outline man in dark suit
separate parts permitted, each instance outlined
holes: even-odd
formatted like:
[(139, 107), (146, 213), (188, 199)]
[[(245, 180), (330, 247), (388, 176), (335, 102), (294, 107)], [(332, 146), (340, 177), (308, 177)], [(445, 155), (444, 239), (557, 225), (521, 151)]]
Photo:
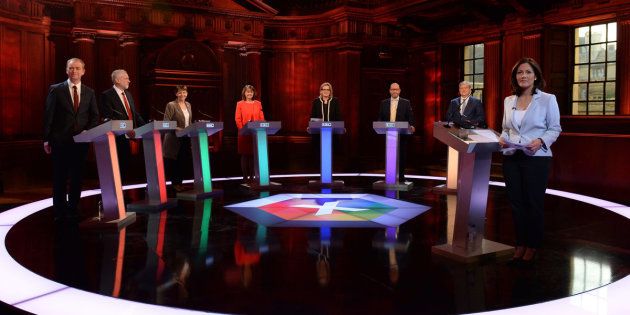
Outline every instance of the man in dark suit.
[[(393, 122), (398, 121), (405, 121), (409, 123), (409, 128), (411, 133), (415, 132), (413, 111), (409, 100), (399, 97), (401, 89), (398, 83), (395, 82), (390, 85), (389, 92), (391, 97), (381, 101), (379, 116), (379, 121), (389, 121)], [(404, 135), (400, 136), (399, 151), (399, 172), (398, 179), (400, 183), (405, 181), (404, 172), (406, 164), (407, 146), (407, 140), (408, 136)]]
[[(51, 155), (53, 166), (53, 204), (56, 221), (68, 219), (76, 219), (78, 214), (77, 210), (81, 191), (82, 173), (88, 150), (88, 143), (74, 143), (73, 136), (98, 125), (98, 111), (95, 93), (91, 88), (81, 84), (81, 78), (85, 72), (85, 64), (81, 59), (73, 58), (67, 61), (66, 68), (68, 80), (57, 84), (51, 85), (46, 100), (45, 106), (43, 136), (45, 152)], [(69, 178), (69, 189), (66, 187)]]
[[(130, 83), (129, 76), (125, 70), (119, 69), (113, 71), (111, 76), (113, 87), (107, 90), (102, 93), (99, 105), (99, 109), (102, 119), (115, 120), (132, 120), (134, 129), (146, 124), (141, 116), (137, 113), (134, 100), (131, 94), (128, 90)], [(131, 156), (131, 152), (129, 138), (135, 138), (133, 130), (125, 135), (120, 135), (116, 137), (117, 151), (122, 181), (128, 178), (129, 163)]]
[(459, 92), (460, 96), (450, 101), (446, 117), (447, 121), (452, 122), (464, 128), (479, 127), (485, 128), (486, 125), (485, 114), (482, 101), (472, 96), (472, 83), (463, 80), (459, 85)]

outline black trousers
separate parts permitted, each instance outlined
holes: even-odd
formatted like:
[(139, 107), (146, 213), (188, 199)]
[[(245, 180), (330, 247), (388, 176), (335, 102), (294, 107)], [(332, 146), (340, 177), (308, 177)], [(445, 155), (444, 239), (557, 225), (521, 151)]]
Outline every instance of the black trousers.
[(68, 217), (77, 216), (77, 210), (80, 198), (81, 188), (83, 176), (83, 171), (89, 146), (87, 143), (51, 143), (51, 155), (53, 166), (53, 206), (56, 218), (62, 219)]
[(165, 161), (168, 176), (172, 183), (172, 185), (182, 184), (183, 179), (186, 174), (191, 173), (192, 167), (192, 161), (191, 142), (189, 137), (183, 137), (178, 139), (180, 142), (179, 150), (177, 155), (177, 159), (170, 159), (166, 158)]
[(116, 136), (116, 143), (117, 153), (122, 184), (124, 184), (128, 181), (130, 177), (128, 173), (130, 170), (130, 161), (131, 157), (130, 140), (125, 137), (125, 135)]
[(551, 163), (551, 157), (535, 157), (526, 155), (518, 149), (513, 156), (504, 156), (503, 170), (508, 198), (512, 208), (516, 237), (516, 245), (534, 248), (539, 248), (542, 242), (543, 236), (544, 199)]

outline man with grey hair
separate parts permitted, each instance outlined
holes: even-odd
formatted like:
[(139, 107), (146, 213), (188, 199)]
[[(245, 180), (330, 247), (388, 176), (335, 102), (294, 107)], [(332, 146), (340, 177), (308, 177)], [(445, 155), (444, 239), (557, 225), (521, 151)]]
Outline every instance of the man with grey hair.
[[(131, 94), (128, 90), (131, 82), (128, 73), (122, 69), (112, 71), (111, 78), (113, 84), (112, 88), (105, 91), (101, 94), (100, 107), (101, 119), (116, 120), (131, 120), (133, 125), (132, 128), (138, 128), (146, 123), (138, 113), (137, 113), (134, 100)], [(129, 170), (129, 163), (131, 156), (131, 152), (129, 138), (135, 138), (135, 132), (131, 131), (126, 135), (120, 135), (116, 137), (119, 164), (121, 175), (121, 179), (128, 179), (127, 173)]]
[(51, 156), (53, 168), (53, 205), (56, 222), (77, 221), (78, 217), (78, 206), (80, 197), (82, 181), (82, 174), (89, 147), (87, 143), (75, 143), (73, 136), (98, 125), (98, 109), (94, 90), (81, 83), (81, 79), (85, 72), (85, 64), (80, 58), (70, 58), (66, 64), (66, 72), (68, 79), (60, 83), (51, 85), (45, 103), (44, 124), (43, 129), (44, 151)]
[(465, 81), (459, 82), (459, 95), (461, 96), (451, 100), (447, 113), (446, 118), (448, 122), (452, 122), (462, 127), (467, 128), (480, 127), (485, 129), (486, 123), (485, 114), (482, 101), (472, 96), (472, 83)]

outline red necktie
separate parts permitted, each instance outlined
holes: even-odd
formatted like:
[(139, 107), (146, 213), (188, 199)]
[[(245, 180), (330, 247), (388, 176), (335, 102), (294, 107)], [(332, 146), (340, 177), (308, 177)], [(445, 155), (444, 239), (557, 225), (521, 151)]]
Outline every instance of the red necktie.
[(73, 103), (74, 111), (76, 112), (78, 111), (79, 103), (79, 96), (77, 91), (77, 87), (75, 84), (73, 87)]
[(129, 120), (132, 120), (132, 125), (133, 123), (133, 114), (131, 110), (127, 99), (124, 91), (122, 92), (122, 96), (124, 103), (124, 104)]

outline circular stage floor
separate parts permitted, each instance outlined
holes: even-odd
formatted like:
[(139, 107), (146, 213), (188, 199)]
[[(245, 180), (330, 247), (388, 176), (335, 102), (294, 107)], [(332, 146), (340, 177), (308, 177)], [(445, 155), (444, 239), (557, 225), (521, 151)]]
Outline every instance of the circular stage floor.
[[(432, 254), (431, 247), (451, 241), (456, 196), (432, 193), (432, 187), (445, 183), (438, 178), (416, 177), (412, 191), (398, 193), (371, 190), (371, 183), (379, 178), (365, 174), (335, 178), (345, 180), (345, 187), (331, 190), (335, 198), (320, 195), (322, 190), (308, 188), (308, 176), (274, 178), (283, 187), (270, 192), (251, 191), (240, 186), (240, 180), (216, 180), (213, 187), (224, 192), (206, 201), (179, 201), (176, 208), (154, 213), (137, 212), (136, 222), (121, 230), (84, 230), (75, 223), (54, 224), (49, 199), (0, 213), (0, 231), (7, 249), (2, 249), (0, 300), (35, 313), (74, 314), (126, 314), (188, 312), (154, 305), (198, 311), (238, 314), (449, 314), (499, 310), (575, 296), (559, 304), (549, 303), (512, 310), (538, 314), (560, 306), (555, 312), (565, 312), (572, 304), (578, 309), (601, 308), (603, 302), (608, 311), (619, 310), (607, 302), (615, 293), (628, 292), (630, 268), (630, 213), (626, 206), (604, 203), (609, 209), (551, 194), (546, 197), (545, 242), (533, 267), (515, 267), (500, 259), (470, 264), (460, 264)], [(485, 238), (509, 245), (513, 244), (512, 218), (503, 186), (490, 185)], [(92, 194), (81, 199), (81, 220), (95, 216), (100, 195)], [(627, 284), (602, 298), (600, 289), (594, 297), (583, 293), (616, 281)], [(144, 198), (144, 188), (125, 189), (127, 203)], [(11, 257), (38, 277), (13, 263)], [(617, 207), (621, 215), (608, 210)]]

